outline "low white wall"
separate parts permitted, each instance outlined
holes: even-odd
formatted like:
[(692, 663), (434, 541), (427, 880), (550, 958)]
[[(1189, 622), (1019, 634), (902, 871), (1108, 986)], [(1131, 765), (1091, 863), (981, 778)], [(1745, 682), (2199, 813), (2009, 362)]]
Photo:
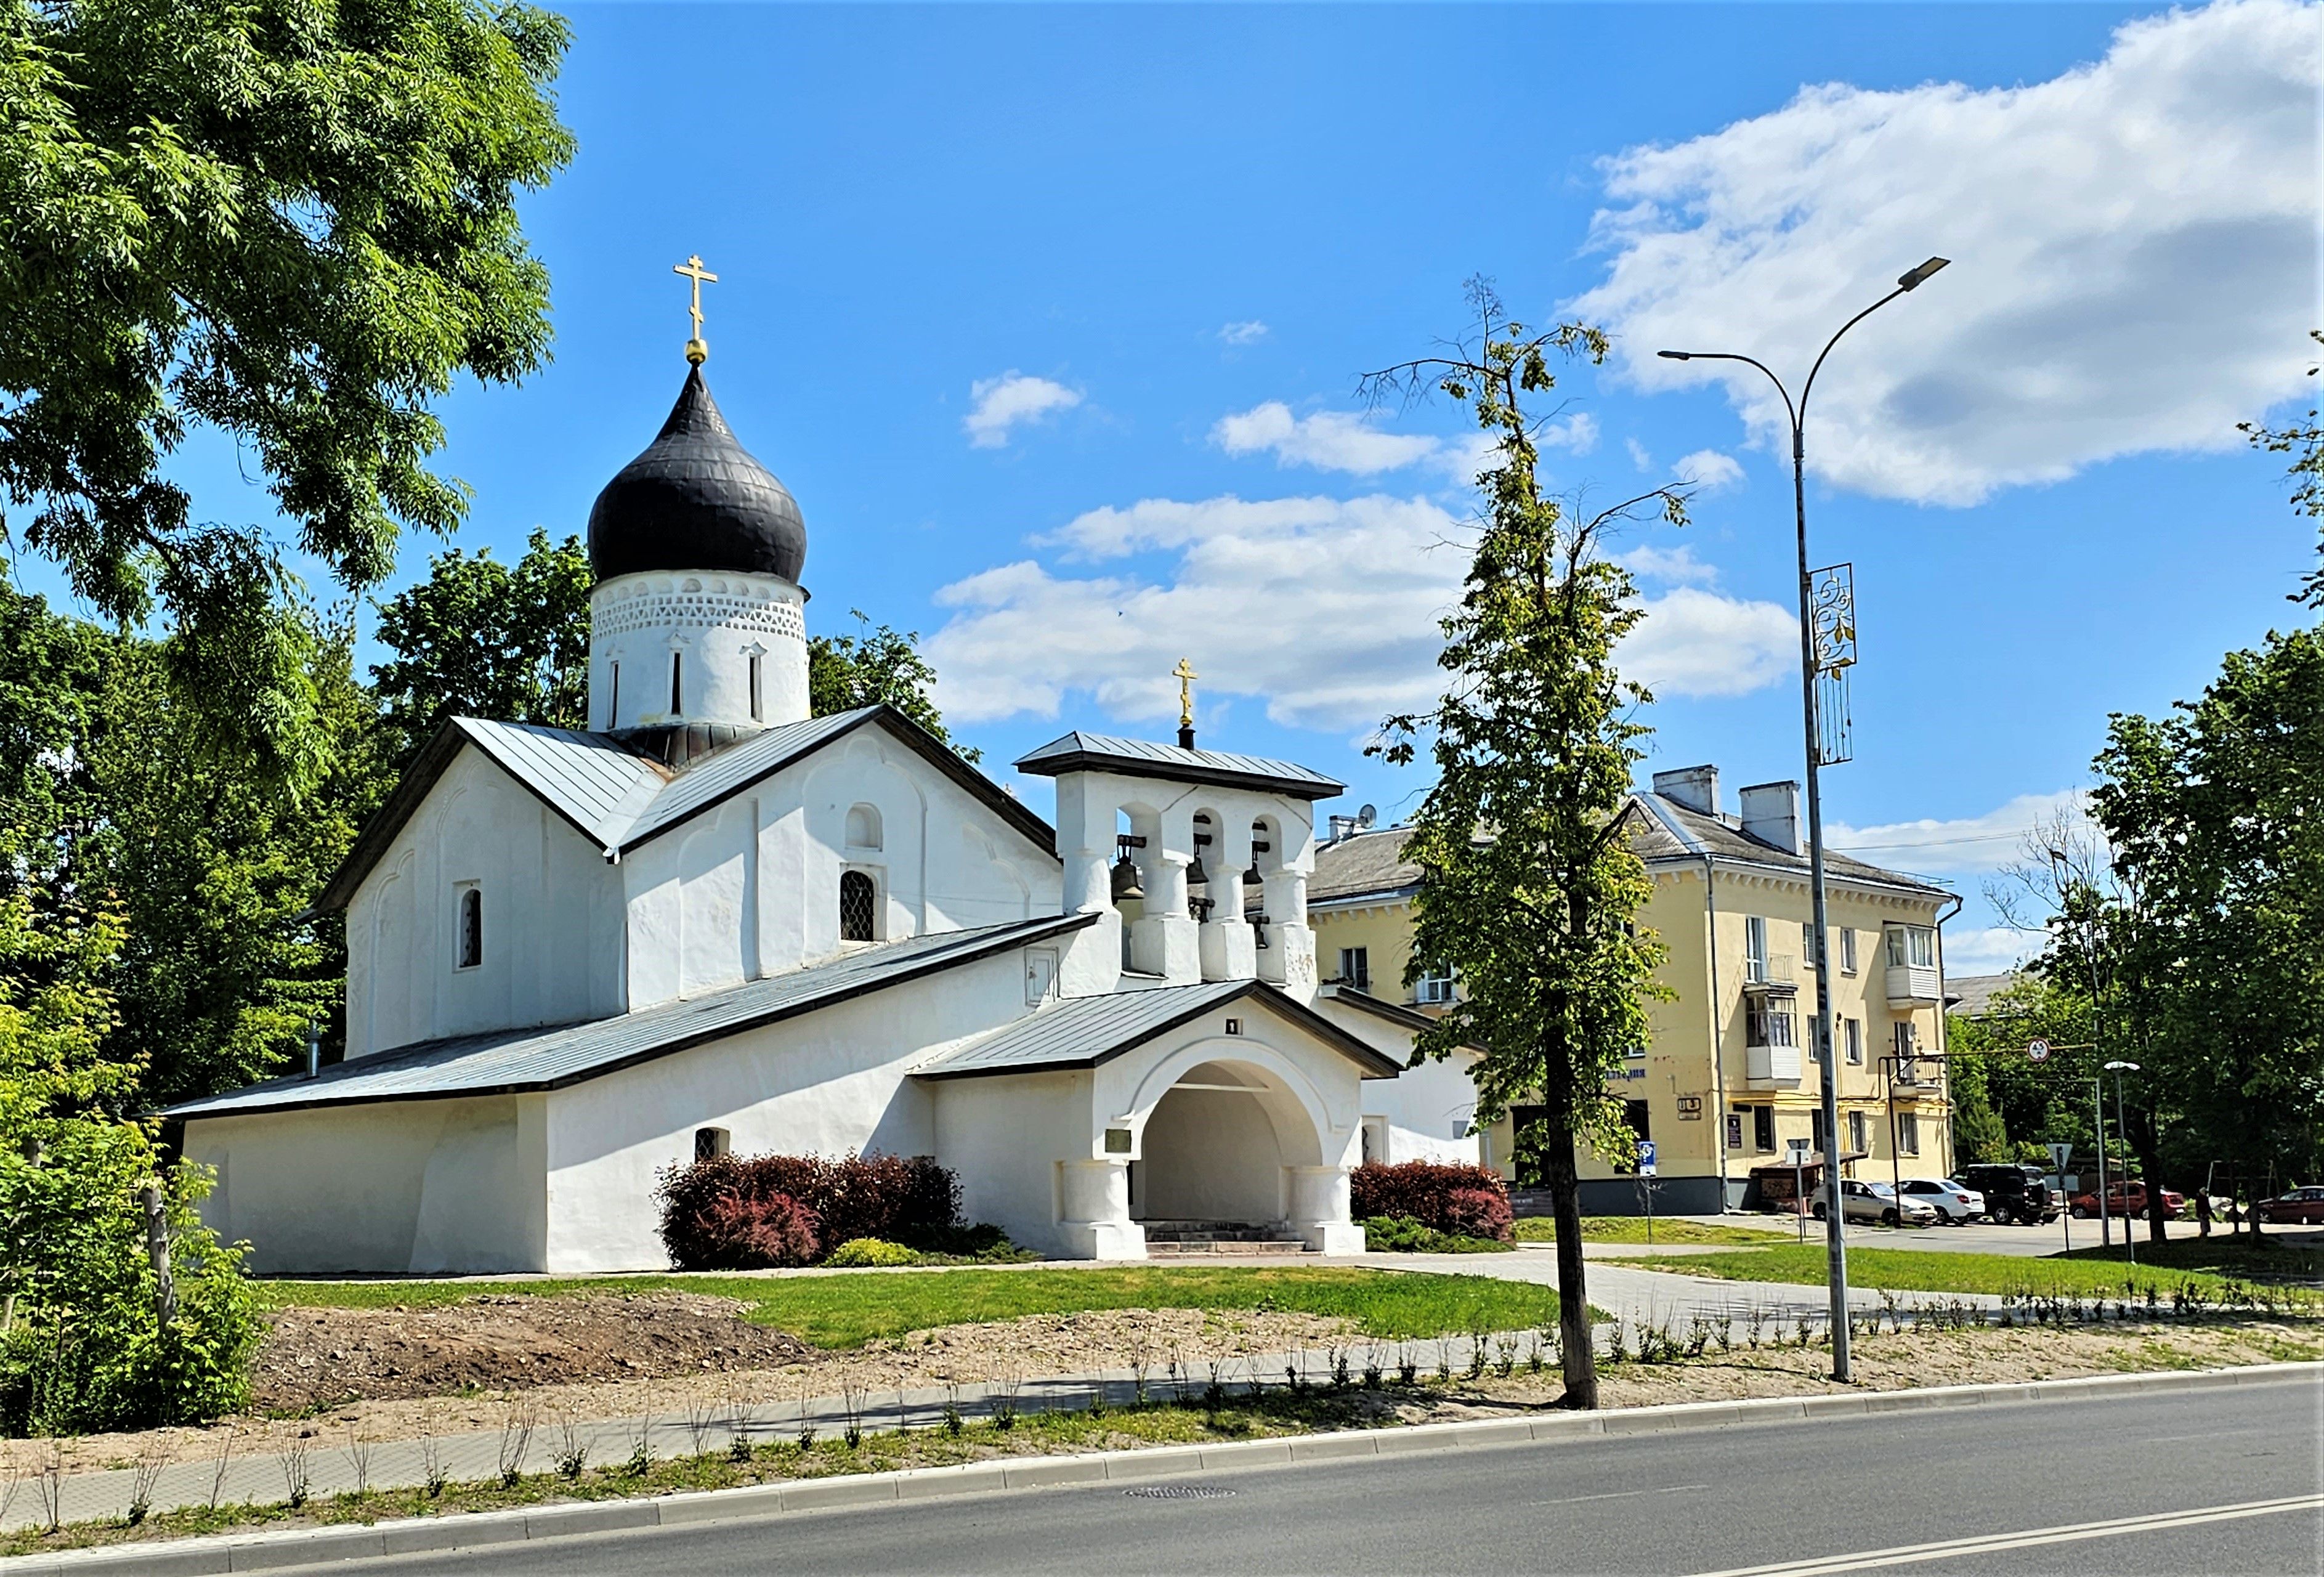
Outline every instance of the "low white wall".
[(246, 1268), (262, 1273), (459, 1273), (543, 1269), (544, 1223), (540, 1097), (507, 1097), (411, 1102), (189, 1120), (184, 1151), (191, 1160), (217, 1168), (220, 1185), (202, 1207), (203, 1218), (224, 1240), (252, 1244)]
[[(1469, 1070), (1477, 1059), (1474, 1053), (1458, 1053), (1451, 1059), (1408, 1066), (1395, 1079), (1366, 1081), (1362, 1086), (1362, 1109), (1370, 1138), (1369, 1158), (1387, 1165), (1416, 1160), (1479, 1165), (1483, 1154), (1478, 1136), (1466, 1132), (1475, 1111), (1475, 1090)], [(1343, 1004), (1327, 993), (1313, 1005), (1333, 1023), (1402, 1065), (1411, 1057), (1413, 1031), (1378, 1014)]]
[(1058, 1170), (1063, 1162), (1090, 1159), (1092, 1148), (1092, 1074), (1084, 1070), (938, 1081), (932, 1084), (937, 1158), (959, 1176), (963, 1185), (963, 1213), (967, 1221), (997, 1223), (1017, 1244), (1051, 1257), (1062, 1257), (1072, 1251), (1057, 1227), (1062, 1207)]
[(912, 1064), (1025, 1013), (1022, 949), (1011, 949), (929, 980), (860, 998), (823, 1011), (659, 1058), (548, 1095), (549, 1268), (563, 1273), (665, 1268), (653, 1193), (662, 1170), (692, 1160), (695, 1131), (704, 1126), (727, 1129), (733, 1154), (939, 1154), (931, 1092), (908, 1076)]

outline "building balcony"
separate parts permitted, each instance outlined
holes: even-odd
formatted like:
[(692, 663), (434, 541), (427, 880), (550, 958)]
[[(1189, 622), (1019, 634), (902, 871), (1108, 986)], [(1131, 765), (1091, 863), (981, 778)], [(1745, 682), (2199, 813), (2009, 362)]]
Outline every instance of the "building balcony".
[(1920, 1007), (1939, 1005), (1941, 996), (1938, 970), (1932, 965), (1907, 965), (1889, 964), (1885, 969), (1886, 1001), (1891, 1007)]
[(1747, 1048), (1747, 1080), (1750, 1088), (1769, 1090), (1797, 1087), (1802, 1078), (1802, 1053), (1797, 1046), (1772, 1046), (1748, 1045)]
[(1745, 981), (1747, 987), (1765, 987), (1781, 991), (1786, 988), (1795, 988), (1799, 978), (1798, 960), (1794, 954), (1772, 954), (1763, 958), (1745, 957)]

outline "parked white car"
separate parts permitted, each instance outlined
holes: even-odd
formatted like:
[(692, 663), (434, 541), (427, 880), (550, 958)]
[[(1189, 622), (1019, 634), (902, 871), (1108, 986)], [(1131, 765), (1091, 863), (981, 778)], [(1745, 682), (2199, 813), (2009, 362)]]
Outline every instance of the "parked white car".
[[(1849, 1222), (1893, 1226), (1927, 1227), (1935, 1225), (1939, 1218), (1932, 1204), (1914, 1199), (1899, 1199), (1887, 1184), (1842, 1179), (1845, 1216)], [(1812, 1210), (1817, 1220), (1826, 1219), (1829, 1199), (1828, 1185), (1814, 1190)]]
[(1927, 1204), (1935, 1210), (1941, 1222), (1950, 1225), (1962, 1224), (1983, 1215), (1986, 1210), (1983, 1194), (1948, 1179), (1910, 1178), (1901, 1182), (1901, 1192), (1905, 1197)]

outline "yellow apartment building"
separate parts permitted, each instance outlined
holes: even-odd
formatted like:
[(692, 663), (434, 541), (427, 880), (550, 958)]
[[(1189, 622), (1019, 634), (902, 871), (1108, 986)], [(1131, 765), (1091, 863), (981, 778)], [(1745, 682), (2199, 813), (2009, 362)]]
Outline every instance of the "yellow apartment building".
[[(1809, 870), (1798, 785), (1781, 781), (1742, 788), (1733, 814), (1722, 807), (1715, 766), (1655, 773), (1651, 792), (1633, 792), (1622, 814), (1654, 887), (1637, 922), (1659, 933), (1670, 953), (1661, 976), (1674, 998), (1651, 1005), (1652, 1039), (1631, 1056), (1619, 1086), (1632, 1127), (1656, 1146), (1655, 1211), (1702, 1214), (1747, 1204), (1752, 1169), (1782, 1160), (1795, 1138), (1823, 1152), (1821, 1074), (1810, 1052), (1814, 1009)], [(1957, 897), (1923, 881), (1827, 851), (1826, 890), (1844, 1170), (1868, 1179), (1943, 1175), (1951, 1169), (1951, 1108), (1944, 1081), (1942, 923), (1960, 905)], [(1340, 987), (1429, 1012), (1457, 1000), (1458, 981), (1432, 972), (1405, 984), (1419, 872), (1402, 858), (1407, 828), (1368, 829), (1335, 817), (1331, 840), (1318, 847), (1308, 900), (1320, 973)], [(1647, 1204), (1638, 1180), (1584, 1156), (1582, 1207), (1590, 1213), (1637, 1213)], [(1487, 1161), (1521, 1187), (1537, 1180), (1507, 1120), (1480, 1137)]]

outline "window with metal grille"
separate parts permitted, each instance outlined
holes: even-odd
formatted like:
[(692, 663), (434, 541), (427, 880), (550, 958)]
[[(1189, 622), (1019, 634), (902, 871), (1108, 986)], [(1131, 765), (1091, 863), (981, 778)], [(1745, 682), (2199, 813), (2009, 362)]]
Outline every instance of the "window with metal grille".
[(730, 1153), (731, 1137), (729, 1130), (721, 1128), (706, 1127), (696, 1130), (694, 1137), (694, 1158), (698, 1161), (706, 1160)]
[(861, 872), (850, 871), (843, 873), (839, 884), (840, 932), (842, 941), (869, 941), (876, 939), (875, 928), (877, 902), (876, 885), (869, 875)]
[(478, 967), (482, 961), (482, 922), (480, 889), (470, 885), (461, 890), (458, 912), (458, 937), (457, 967), (464, 969)]

